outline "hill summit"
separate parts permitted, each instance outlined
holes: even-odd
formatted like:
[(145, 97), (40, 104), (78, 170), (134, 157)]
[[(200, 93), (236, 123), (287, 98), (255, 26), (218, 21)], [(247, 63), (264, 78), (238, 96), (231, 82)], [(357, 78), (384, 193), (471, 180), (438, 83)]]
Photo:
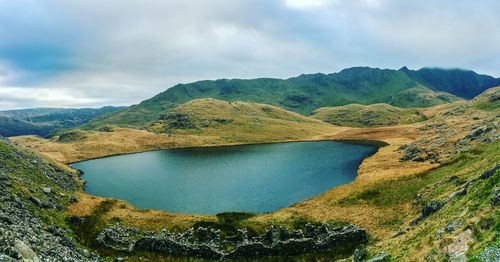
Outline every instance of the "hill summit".
[[(413, 107), (427, 107), (459, 100), (459, 97), (469, 98), (471, 94), (480, 93), (486, 88), (498, 85), (499, 79), (477, 74), (471, 71), (432, 69), (422, 69), (414, 72), (408, 69), (395, 70), (364, 67), (354, 67), (331, 74), (309, 74), (287, 79), (261, 78), (248, 80), (234, 79), (205, 80), (188, 84), (179, 84), (139, 104), (130, 107), (125, 110), (97, 118), (89, 123), (88, 128), (93, 128), (108, 124), (130, 127), (146, 127), (157, 121), (164, 112), (190, 100), (201, 98), (212, 98), (227, 101), (241, 101), (267, 104), (277, 106), (304, 115), (308, 115), (318, 108), (346, 105), (354, 103), (365, 104), (386, 103), (390, 105), (404, 108)], [(451, 88), (455, 85), (442, 80), (453, 76), (458, 81), (463, 81), (460, 88)], [(477, 84), (471, 86), (469, 91), (464, 86), (474, 79), (478, 80)]]

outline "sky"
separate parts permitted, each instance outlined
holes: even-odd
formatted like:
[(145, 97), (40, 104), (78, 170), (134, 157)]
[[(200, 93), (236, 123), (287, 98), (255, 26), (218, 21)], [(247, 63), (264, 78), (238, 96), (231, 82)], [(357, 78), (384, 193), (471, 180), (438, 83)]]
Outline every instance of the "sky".
[(0, 110), (39, 107), (97, 107), (107, 105), (131, 105), (153, 96), (178, 83), (187, 83), (205, 79), (274, 77), (287, 78), (306, 73), (330, 73), (354, 66), (365, 66), (397, 69), (404, 66), (414, 69), (426, 67), (461, 68), (500, 77), (500, 1), (494, 0), (206, 0), (0, 0)]

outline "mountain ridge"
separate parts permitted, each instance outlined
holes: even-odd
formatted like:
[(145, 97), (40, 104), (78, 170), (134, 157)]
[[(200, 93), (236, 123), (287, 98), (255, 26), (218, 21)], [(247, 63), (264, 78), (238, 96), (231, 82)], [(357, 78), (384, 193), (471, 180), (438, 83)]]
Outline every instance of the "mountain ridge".
[[(463, 97), (469, 98), (471, 93), (480, 93), (488, 87), (496, 86), (500, 79), (478, 74), (472, 71), (436, 69), (437, 80), (431, 77), (422, 77), (418, 72), (435, 69), (423, 69), (416, 71), (403, 68), (399, 70), (364, 67), (351, 67), (336, 73), (326, 74), (321, 73), (311, 74), (304, 74), (286, 79), (271, 78), (203, 80), (187, 84), (178, 84), (167, 90), (122, 111), (92, 120), (84, 128), (92, 129), (108, 124), (126, 127), (145, 128), (157, 121), (162, 113), (180, 104), (199, 98), (212, 98), (231, 102), (239, 101), (268, 104), (276, 106), (305, 115), (308, 115), (320, 107), (339, 106), (355, 103), (362, 104), (387, 103), (393, 106), (402, 107), (427, 107), (459, 100)], [(453, 89), (448, 85), (441, 84), (439, 79), (448, 77), (449, 72), (477, 76), (481, 79), (485, 78), (490, 79), (479, 85), (473, 85), (473, 91), (464, 93), (462, 88)], [(465, 75), (462, 81), (470, 82)]]
[(0, 111), (0, 135), (5, 136), (31, 135), (48, 136), (60, 129), (76, 127), (87, 122), (96, 117), (124, 109), (126, 107), (120, 107), (106, 106), (99, 108), (81, 108), (77, 109), (69, 108), (38, 108)]

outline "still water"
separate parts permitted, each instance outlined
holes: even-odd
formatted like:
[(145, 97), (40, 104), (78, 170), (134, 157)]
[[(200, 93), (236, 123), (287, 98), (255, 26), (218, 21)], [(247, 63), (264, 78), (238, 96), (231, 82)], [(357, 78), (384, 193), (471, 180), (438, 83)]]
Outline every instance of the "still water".
[(93, 195), (123, 199), (140, 208), (151, 208), (180, 213), (214, 214), (229, 211), (236, 211), (260, 213), (273, 211), (314, 196), (340, 185), (353, 181), (356, 176), (356, 171), (362, 160), (376, 151), (377, 146), (327, 141), (320, 141), (222, 147), (175, 149), (116, 156), (76, 163), (71, 165), (85, 172), (83, 179), (87, 182), (86, 191)]

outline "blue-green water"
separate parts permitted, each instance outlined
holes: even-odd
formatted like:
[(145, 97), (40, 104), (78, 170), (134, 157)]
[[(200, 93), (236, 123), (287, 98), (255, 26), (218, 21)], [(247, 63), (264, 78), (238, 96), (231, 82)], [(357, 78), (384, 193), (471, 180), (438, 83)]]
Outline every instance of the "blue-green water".
[(377, 151), (376, 146), (325, 141), (321, 141), (223, 147), (176, 149), (117, 156), (76, 163), (71, 165), (85, 172), (83, 179), (87, 181), (86, 191), (95, 195), (123, 199), (140, 208), (151, 208), (181, 213), (214, 214), (229, 211), (255, 212), (259, 213), (272, 211), (289, 206), (301, 200), (312, 197), (337, 186), (350, 182), (355, 179), (357, 169), (363, 159)]

